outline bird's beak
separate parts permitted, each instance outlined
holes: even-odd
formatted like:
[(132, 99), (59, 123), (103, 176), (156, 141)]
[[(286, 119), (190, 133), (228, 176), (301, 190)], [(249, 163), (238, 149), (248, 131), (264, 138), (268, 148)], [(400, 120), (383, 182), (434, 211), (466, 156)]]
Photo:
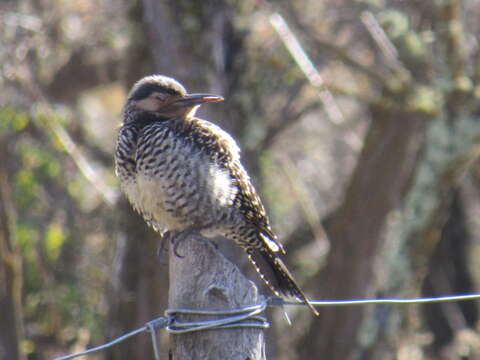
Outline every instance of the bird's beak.
[(180, 105), (184, 107), (191, 107), (201, 105), (206, 103), (215, 102), (219, 102), (224, 100), (224, 98), (220, 96), (216, 95), (208, 94), (189, 94), (187, 95), (182, 97), (178, 99), (173, 103), (176, 105)]

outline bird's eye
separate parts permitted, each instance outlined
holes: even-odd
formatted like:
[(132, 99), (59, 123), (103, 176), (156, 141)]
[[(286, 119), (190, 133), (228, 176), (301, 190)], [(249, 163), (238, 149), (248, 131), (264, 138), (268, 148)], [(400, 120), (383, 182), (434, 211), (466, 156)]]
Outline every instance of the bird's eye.
[(152, 96), (156, 99), (162, 101), (162, 102), (166, 100), (167, 96), (166, 94), (156, 93)]

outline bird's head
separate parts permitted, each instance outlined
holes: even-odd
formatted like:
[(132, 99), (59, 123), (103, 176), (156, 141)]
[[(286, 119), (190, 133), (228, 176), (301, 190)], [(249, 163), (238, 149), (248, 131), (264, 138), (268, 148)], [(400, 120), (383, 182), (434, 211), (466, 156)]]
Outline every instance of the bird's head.
[(127, 103), (128, 108), (133, 107), (136, 111), (152, 113), (158, 118), (167, 119), (179, 118), (189, 116), (193, 116), (197, 108), (201, 105), (206, 103), (223, 101), (223, 97), (209, 94), (188, 94), (184, 87), (178, 82), (172, 78), (160, 75), (153, 75), (142, 78), (134, 85), (128, 96)]

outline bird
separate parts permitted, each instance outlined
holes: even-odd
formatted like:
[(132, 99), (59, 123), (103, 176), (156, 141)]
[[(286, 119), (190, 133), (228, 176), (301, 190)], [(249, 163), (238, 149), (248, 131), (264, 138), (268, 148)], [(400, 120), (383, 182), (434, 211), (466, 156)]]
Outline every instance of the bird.
[(291, 297), (309, 306), (314, 314), (318, 315), (317, 311), (297, 284), (284, 262), (285, 251), (272, 229), (268, 216), (247, 172), (240, 161), (240, 150), (234, 139), (225, 131), (213, 123), (195, 116), (196, 111), (201, 105), (223, 101), (223, 96), (200, 93), (189, 94), (183, 85), (173, 78), (162, 75), (149, 75), (136, 82), (128, 94), (123, 110), (123, 121), (118, 134), (115, 153), (115, 171), (120, 181), (120, 186), (135, 210), (141, 214), (146, 222), (162, 235), (175, 233), (175, 237), (191, 233), (197, 233), (207, 238), (219, 236), (232, 240), (242, 248), (263, 280), (276, 296)]

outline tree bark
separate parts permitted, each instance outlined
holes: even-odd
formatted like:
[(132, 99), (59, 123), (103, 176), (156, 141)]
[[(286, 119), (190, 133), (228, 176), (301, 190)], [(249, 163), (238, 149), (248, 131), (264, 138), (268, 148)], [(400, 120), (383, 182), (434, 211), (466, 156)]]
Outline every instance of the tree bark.
[[(261, 301), (255, 285), (244, 277), (237, 267), (229, 261), (211, 244), (197, 235), (192, 235), (185, 239), (179, 246), (178, 252), (185, 257), (179, 258), (170, 249), (170, 279), (169, 308), (180, 308), (210, 310), (219, 310), (239, 308), (244, 306), (256, 304)], [(265, 346), (263, 330), (255, 328), (232, 328), (230, 329), (216, 329), (172, 335), (171, 346), (171, 359), (209, 359), (254, 360), (265, 359)], [(179, 318), (178, 321), (206, 320), (205, 317), (188, 316)], [(216, 317), (207, 317), (211, 319)]]

